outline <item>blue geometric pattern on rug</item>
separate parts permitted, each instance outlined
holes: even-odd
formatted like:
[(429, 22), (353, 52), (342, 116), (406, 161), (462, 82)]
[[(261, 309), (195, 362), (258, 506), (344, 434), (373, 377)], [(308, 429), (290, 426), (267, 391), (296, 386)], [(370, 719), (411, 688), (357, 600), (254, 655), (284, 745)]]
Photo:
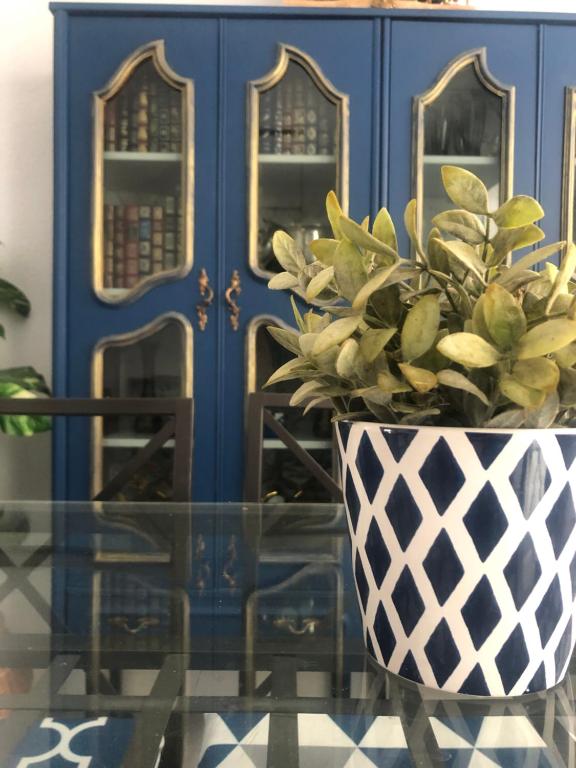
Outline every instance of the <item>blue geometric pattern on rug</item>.
[[(124, 717), (94, 717), (89, 719), (45, 717), (29, 727), (25, 735), (2, 768), (22, 768), (29, 765), (37, 765), (41, 768), (52, 768), (85, 764), (92, 768), (120, 768), (134, 732), (134, 723), (131, 716)], [(0, 723), (0, 740), (3, 727), (10, 728), (10, 719)]]
[(364, 631), (376, 660), (391, 671), (431, 686), (478, 695), (517, 695), (554, 686), (562, 676), (575, 640), (571, 619), (576, 591), (576, 509), (569, 471), (576, 459), (576, 438), (553, 430), (520, 430), (492, 435), (471, 430), (395, 428), (358, 423), (337, 427), (345, 489)]

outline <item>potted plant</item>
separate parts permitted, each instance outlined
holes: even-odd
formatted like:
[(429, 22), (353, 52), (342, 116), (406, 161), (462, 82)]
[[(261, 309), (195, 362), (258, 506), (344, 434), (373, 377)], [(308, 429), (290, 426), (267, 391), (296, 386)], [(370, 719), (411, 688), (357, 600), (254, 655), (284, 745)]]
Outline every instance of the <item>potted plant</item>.
[[(457, 208), (435, 216), (425, 248), (418, 238), (416, 201), (409, 202), (403, 218), (415, 255), (400, 258), (393, 221), (383, 208), (370, 227), (368, 219), (359, 224), (344, 216), (333, 192), (327, 196), (327, 211), (334, 237), (312, 242), (313, 257), (306, 258), (286, 232), (274, 235), (274, 252), (283, 270), (268, 283), (271, 289), (291, 289), (326, 305), (301, 314), (292, 298), (298, 331), (270, 327), (270, 334), (295, 356), (272, 375), (269, 384), (297, 378), (303, 382), (291, 398), (294, 405), (332, 399), (352, 547), (352, 559), (367, 648), (377, 662), (391, 671), (434, 688), (476, 695), (516, 695), (551, 687), (563, 678), (574, 646), (573, 620), (576, 583), (576, 516), (571, 473), (576, 447), (576, 284), (571, 280), (576, 264), (576, 247), (559, 242), (532, 251), (511, 262), (510, 252), (539, 242), (545, 235), (535, 223), (544, 213), (537, 200), (520, 194), (491, 211), (484, 183), (465, 169), (442, 167), (444, 189)], [(547, 260), (561, 253), (560, 268)]]

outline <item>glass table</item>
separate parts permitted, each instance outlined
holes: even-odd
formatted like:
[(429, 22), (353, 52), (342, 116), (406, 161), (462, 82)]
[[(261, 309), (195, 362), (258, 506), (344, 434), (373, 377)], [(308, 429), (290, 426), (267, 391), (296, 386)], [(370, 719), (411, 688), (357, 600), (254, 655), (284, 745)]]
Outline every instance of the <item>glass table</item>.
[(576, 766), (576, 721), (572, 671), (561, 685), (548, 692), (515, 699), (479, 699), (441, 694), (385, 673), (365, 653), (353, 582), (344, 509), (337, 505), (211, 505), (75, 503), (5, 503), (0, 506), (0, 767), (11, 768), (79, 766), (83, 768), (246, 767), (348, 768), (442, 766), (567, 766)]

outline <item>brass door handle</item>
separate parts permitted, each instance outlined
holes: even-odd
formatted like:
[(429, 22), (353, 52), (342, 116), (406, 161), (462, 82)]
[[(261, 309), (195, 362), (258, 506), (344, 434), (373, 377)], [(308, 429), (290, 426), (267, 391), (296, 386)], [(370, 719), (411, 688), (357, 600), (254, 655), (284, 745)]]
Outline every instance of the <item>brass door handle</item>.
[(200, 331), (204, 331), (208, 322), (207, 309), (212, 304), (214, 296), (214, 292), (210, 285), (209, 278), (205, 268), (201, 268), (198, 281), (200, 295), (204, 299), (196, 305), (196, 310), (198, 319), (198, 323)]
[(230, 323), (233, 330), (237, 331), (239, 327), (239, 316), (241, 309), (233, 296), (238, 297), (242, 290), (240, 278), (238, 270), (234, 270), (232, 273), (229, 286), (225, 292), (225, 297), (230, 313)]
[(135, 617), (131, 622), (128, 617), (118, 616), (109, 619), (109, 625), (122, 629), (130, 634), (135, 635), (148, 628), (160, 625), (160, 620), (156, 617), (145, 616), (141, 617)]

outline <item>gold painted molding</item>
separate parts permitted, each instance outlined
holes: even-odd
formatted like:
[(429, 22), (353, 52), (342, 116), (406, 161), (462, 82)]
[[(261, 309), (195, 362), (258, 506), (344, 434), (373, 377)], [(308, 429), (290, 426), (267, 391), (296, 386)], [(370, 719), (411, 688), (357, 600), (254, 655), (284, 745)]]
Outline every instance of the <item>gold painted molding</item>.
[[(155, 285), (184, 277), (191, 271), (193, 264), (194, 180), (195, 167), (194, 152), (195, 113), (194, 108), (194, 84), (192, 80), (178, 75), (166, 61), (164, 40), (157, 40), (146, 44), (135, 50), (121, 65), (104, 88), (93, 93), (93, 117), (94, 125), (93, 148), (92, 209), (92, 270), (94, 291), (100, 300), (109, 304), (124, 304), (134, 301)], [(181, 91), (182, 145), (182, 156), (180, 161), (183, 228), (183, 246), (184, 262), (176, 268), (145, 277), (133, 289), (127, 289), (123, 295), (114, 297), (104, 286), (103, 276), (104, 272), (104, 156), (105, 110), (106, 102), (114, 98), (126, 84), (138, 66), (147, 60), (151, 61), (158, 75), (171, 87)], [(135, 158), (144, 153), (134, 152)]]
[(418, 215), (417, 226), (418, 235), (422, 237), (422, 219), (424, 172), (424, 121), (425, 109), (437, 100), (444, 91), (454, 76), (466, 67), (472, 65), (479, 82), (485, 89), (498, 96), (502, 101), (500, 155), (500, 173), (499, 196), (501, 204), (511, 196), (513, 190), (515, 112), (515, 87), (506, 85), (497, 80), (488, 70), (486, 48), (477, 48), (464, 53), (452, 60), (440, 74), (432, 87), (423, 93), (413, 97), (412, 140), (412, 196), (416, 198)]
[(278, 59), (273, 69), (261, 78), (248, 82), (248, 119), (247, 142), (248, 170), (248, 223), (249, 245), (249, 267), (256, 276), (268, 280), (276, 273), (261, 268), (258, 261), (259, 182), (259, 145), (260, 95), (276, 86), (284, 77), (291, 61), (301, 66), (324, 97), (337, 108), (336, 131), (337, 150), (335, 154), (337, 159), (337, 179), (336, 190), (343, 210), (347, 215), (349, 200), (349, 96), (338, 90), (324, 74), (316, 62), (307, 54), (295, 47), (279, 43)]
[(246, 329), (245, 350), (246, 370), (245, 393), (246, 399), (249, 394), (257, 391), (257, 340), (258, 332), (262, 326), (273, 325), (277, 326), (286, 330), (295, 330), (295, 328), (277, 316), (268, 314), (263, 314), (252, 317)]
[[(148, 324), (133, 331), (104, 337), (98, 341), (94, 348), (92, 356), (91, 387), (92, 397), (103, 398), (104, 370), (104, 355), (107, 349), (132, 346), (158, 333), (174, 322), (180, 325), (183, 332), (183, 346), (181, 359), (184, 362), (181, 397), (191, 398), (193, 394), (193, 329), (189, 320), (182, 314), (175, 312), (169, 312), (160, 316)], [(91, 481), (91, 496), (95, 496), (102, 489), (103, 469), (103, 417), (94, 417), (92, 424), (91, 457), (92, 472)]]
[(564, 140), (564, 149), (562, 183), (562, 205), (561, 228), (561, 239), (571, 243), (574, 239), (574, 209), (576, 146), (576, 87), (565, 87)]

